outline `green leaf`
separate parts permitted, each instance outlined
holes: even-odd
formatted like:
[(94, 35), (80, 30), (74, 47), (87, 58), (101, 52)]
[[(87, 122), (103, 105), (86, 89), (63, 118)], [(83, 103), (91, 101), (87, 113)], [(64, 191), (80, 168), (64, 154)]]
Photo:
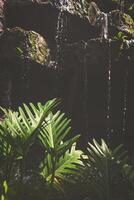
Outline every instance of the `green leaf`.
[[(103, 139), (101, 139), (101, 144), (100, 144), (94, 139), (93, 138), (93, 143), (88, 143), (87, 153), (87, 157), (86, 158), (82, 158), (84, 164), (85, 164), (87, 171), (86, 170), (87, 175), (89, 178), (88, 182), (89, 184), (89, 189), (90, 187), (92, 188), (92, 192), (96, 198), (96, 199), (101, 200), (110, 200), (114, 198), (112, 197), (115, 192), (113, 185), (115, 184), (116, 180), (120, 180), (120, 174), (122, 174), (122, 170), (125, 162), (127, 162), (127, 152), (123, 150), (122, 145), (120, 145), (113, 150), (111, 150)], [(133, 173), (131, 173), (131, 177), (133, 177)], [(128, 173), (129, 175), (129, 173), (126, 169), (126, 173)]]

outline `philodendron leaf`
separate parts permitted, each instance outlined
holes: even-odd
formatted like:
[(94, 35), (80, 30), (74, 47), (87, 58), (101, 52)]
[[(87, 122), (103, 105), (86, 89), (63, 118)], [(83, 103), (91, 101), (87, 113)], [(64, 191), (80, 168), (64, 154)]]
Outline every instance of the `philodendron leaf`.
[[(114, 149), (113, 150), (109, 148), (105, 141), (102, 139), (100, 145), (94, 138), (93, 143), (88, 143), (87, 154), (87, 158), (86, 156), (85, 160), (83, 156), (83, 163), (85, 164), (87, 171), (87, 177), (89, 173), (89, 181), (88, 179), (89, 188), (92, 188), (92, 192), (96, 198), (96, 199), (101, 200), (109, 200), (114, 199), (115, 192), (117, 189), (117, 185), (116, 188), (114, 186), (116, 181), (123, 177), (122, 176), (122, 171), (124, 164), (127, 160), (126, 155), (127, 157), (127, 152), (123, 150), (122, 145), (120, 145)], [(130, 167), (125, 167), (126, 171), (125, 172), (131, 176), (131, 179), (133, 176), (132, 168), (131, 170)]]
[[(69, 151), (69, 148), (63, 155), (62, 154), (58, 160), (56, 160), (54, 172), (54, 180), (53, 185), (57, 188), (58, 185), (58, 188), (61, 188), (61, 183), (63, 183), (65, 181), (71, 181), (73, 177), (71, 176), (74, 175), (78, 175), (78, 170), (79, 172), (80, 168), (83, 164), (81, 160), (80, 159), (83, 153), (82, 151), (78, 150), (76, 150), (76, 143), (74, 143)], [(45, 163), (44, 167), (41, 172), (41, 174), (48, 183), (51, 183), (52, 178), (53, 174), (53, 170), (52, 165), (53, 167), (52, 158), (50, 154), (46, 157), (45, 158)]]
[[(50, 113), (46, 119), (47, 123), (46, 126), (43, 126), (40, 132), (39, 137), (40, 140), (42, 145), (46, 151), (47, 153), (45, 157), (43, 162), (41, 164), (41, 174), (48, 183), (52, 184), (57, 188), (61, 188), (61, 182), (68, 181), (70, 179), (71, 181), (71, 175), (77, 174), (78, 172), (79, 167), (82, 163), (80, 160), (82, 153), (82, 151), (76, 150), (76, 143), (80, 136), (81, 135), (78, 135), (72, 138), (68, 139), (67, 139), (71, 129), (70, 126), (70, 119), (65, 118), (65, 114), (58, 111), (56, 114)], [(69, 179), (68, 178), (69, 175)]]

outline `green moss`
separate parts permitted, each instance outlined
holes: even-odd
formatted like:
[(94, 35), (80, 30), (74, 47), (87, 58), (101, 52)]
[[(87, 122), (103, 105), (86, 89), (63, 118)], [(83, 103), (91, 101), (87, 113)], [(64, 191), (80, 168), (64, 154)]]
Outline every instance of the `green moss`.
[(122, 17), (124, 20), (125, 24), (127, 24), (129, 26), (133, 25), (134, 23), (132, 18), (128, 15), (124, 13), (123, 15), (122, 13)]
[(112, 24), (115, 28), (116, 26), (117, 31), (118, 29), (120, 33), (121, 32), (124, 34), (123, 37), (128, 37), (129, 39), (134, 37), (134, 22), (132, 18), (128, 14), (124, 13), (122, 13), (118, 10), (113, 10), (112, 12), (111, 10)]
[(33, 31), (25, 31), (24, 29), (17, 27), (16, 28), (10, 29), (4, 34), (4, 40), (5, 40), (3, 49), (2, 50), (2, 54), (4, 57), (8, 56), (12, 58), (12, 57), (16, 57), (24, 60), (25, 54), (28, 54), (29, 59), (33, 61), (43, 65), (43, 64), (47, 63), (49, 56), (49, 50), (46, 42), (44, 38), (37, 33)]
[(17, 55), (21, 57), (22, 57), (23, 53), (22, 49), (19, 47), (17, 47), (16, 50)]

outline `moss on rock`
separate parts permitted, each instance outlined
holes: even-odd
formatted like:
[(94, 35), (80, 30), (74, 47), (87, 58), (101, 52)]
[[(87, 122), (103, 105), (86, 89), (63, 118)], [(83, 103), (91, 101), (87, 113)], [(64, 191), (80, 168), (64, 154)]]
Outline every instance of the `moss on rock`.
[(4, 34), (2, 40), (3, 40), (3, 44), (1, 50), (1, 56), (4, 58), (17, 58), (24, 59), (26, 58), (30, 60), (31, 61), (38, 63), (42, 65), (47, 64), (47, 63), (49, 60), (50, 56), (50, 52), (46, 42), (44, 38), (39, 34), (33, 31), (27, 31), (21, 28), (17, 27), (16, 27), (12, 29), (8, 29)]
[(128, 36), (132, 38), (134, 38), (134, 21), (128, 14), (124, 13), (122, 13), (118, 10), (114, 10), (112, 11), (111, 12), (112, 26), (115, 26), (118, 30), (119, 31), (120, 31)]

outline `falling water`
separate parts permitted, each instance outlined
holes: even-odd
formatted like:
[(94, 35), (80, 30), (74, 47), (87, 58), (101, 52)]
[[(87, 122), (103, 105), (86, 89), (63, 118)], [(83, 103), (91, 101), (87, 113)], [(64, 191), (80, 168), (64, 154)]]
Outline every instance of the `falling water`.
[(107, 13), (103, 13), (101, 23), (102, 21), (101, 27), (102, 25), (101, 35), (101, 39), (106, 39), (108, 42), (108, 60), (107, 77), (108, 77), (107, 80), (107, 107), (106, 111), (107, 127), (107, 137), (109, 140), (110, 134), (112, 130), (110, 126), (111, 116), (111, 88), (112, 90), (111, 79), (112, 78), (111, 75), (112, 66), (111, 49), (111, 39), (109, 39), (109, 26), (108, 28), (109, 23), (108, 19), (108, 15)]
[[(84, 55), (84, 93), (83, 97), (84, 95), (83, 100), (83, 108), (84, 114), (83, 112), (84, 118), (84, 123), (85, 121), (84, 125), (84, 129), (86, 137), (85, 139), (87, 140), (88, 132), (89, 129), (88, 124), (89, 124), (88, 119), (88, 70), (87, 66), (88, 68), (87, 63), (88, 55), (86, 55), (88, 54)], [(87, 45), (85, 42), (85, 50)]]
[(104, 39), (108, 39), (108, 14), (107, 13), (103, 13), (101, 23), (102, 23), (101, 26), (102, 30), (101, 31), (101, 38)]
[(107, 122), (108, 126), (107, 124), (107, 135), (108, 139), (109, 139), (111, 131), (110, 125), (111, 117), (111, 96), (112, 82), (111, 83), (112, 78), (111, 74), (112, 68), (112, 60), (111, 55), (112, 57), (111, 52), (111, 39), (108, 39), (108, 52), (109, 50), (108, 55), (109, 53), (108, 58), (108, 74), (107, 72), (108, 76), (107, 83), (108, 88), (107, 95), (107, 110), (106, 114)]
[(59, 11), (57, 20), (56, 35), (55, 37), (56, 45), (55, 61), (53, 62), (52, 67), (53, 68), (56, 70), (56, 74), (55, 79), (57, 87), (55, 87), (55, 95), (61, 97), (61, 96), (63, 93), (62, 83), (63, 79), (62, 71), (63, 65), (63, 48), (66, 41), (67, 27), (67, 17), (65, 13), (66, 8), (68, 5), (68, 0), (61, 0), (57, 1), (58, 0), (54, 1), (54, 5), (56, 6)]
[(120, 0), (120, 9), (121, 13), (124, 13), (125, 1), (124, 0)]
[(123, 115), (122, 130), (122, 131), (123, 136), (126, 132), (126, 125), (127, 111), (127, 96), (128, 82), (128, 68), (127, 65), (125, 71), (124, 86), (124, 90), (123, 105)]
[[(128, 98), (127, 100), (128, 85), (128, 65), (125, 66), (124, 81), (124, 90), (123, 95), (124, 93), (123, 98), (123, 108), (122, 113), (123, 111), (122, 126), (122, 135), (125, 135), (126, 133), (126, 127), (127, 123), (126, 125), (127, 121), (127, 102)], [(124, 41), (126, 45), (126, 49), (129, 49), (131, 42), (131, 41), (126, 40)]]
[(63, 10), (60, 10), (58, 16), (57, 24), (56, 37), (55, 36), (56, 42), (56, 49), (55, 64), (55, 69), (57, 69), (59, 67), (61, 59), (62, 43), (63, 32), (64, 28), (63, 30), (64, 26), (62, 25), (64, 25), (64, 21), (63, 16), (64, 18)]
[(23, 88), (22, 89), (26, 94), (27, 98), (28, 96), (29, 88), (30, 84), (29, 81), (30, 83), (29, 76), (30, 69), (29, 62), (29, 50), (30, 52), (29, 48), (28, 39), (28, 35), (29, 34), (25, 33), (24, 49), (23, 56), (24, 61), (23, 63), (23, 67), (21, 72), (22, 86)]
[(121, 17), (124, 12), (125, 5), (125, 1), (124, 0), (120, 0), (119, 5), (120, 9), (119, 7), (120, 12), (119, 17), (119, 24), (122, 25), (122, 22)]
[(56, 35), (55, 39), (56, 41), (56, 49), (55, 64), (54, 68), (57, 69), (57, 68), (59, 69), (63, 67), (61, 67), (62, 59), (62, 48), (65, 41), (66, 43), (66, 31), (67, 21), (67, 17), (64, 12), (64, 8), (68, 6), (68, 1), (66, 0), (60, 0), (54, 4), (56, 5), (54, 6), (58, 7), (59, 11), (57, 22)]

